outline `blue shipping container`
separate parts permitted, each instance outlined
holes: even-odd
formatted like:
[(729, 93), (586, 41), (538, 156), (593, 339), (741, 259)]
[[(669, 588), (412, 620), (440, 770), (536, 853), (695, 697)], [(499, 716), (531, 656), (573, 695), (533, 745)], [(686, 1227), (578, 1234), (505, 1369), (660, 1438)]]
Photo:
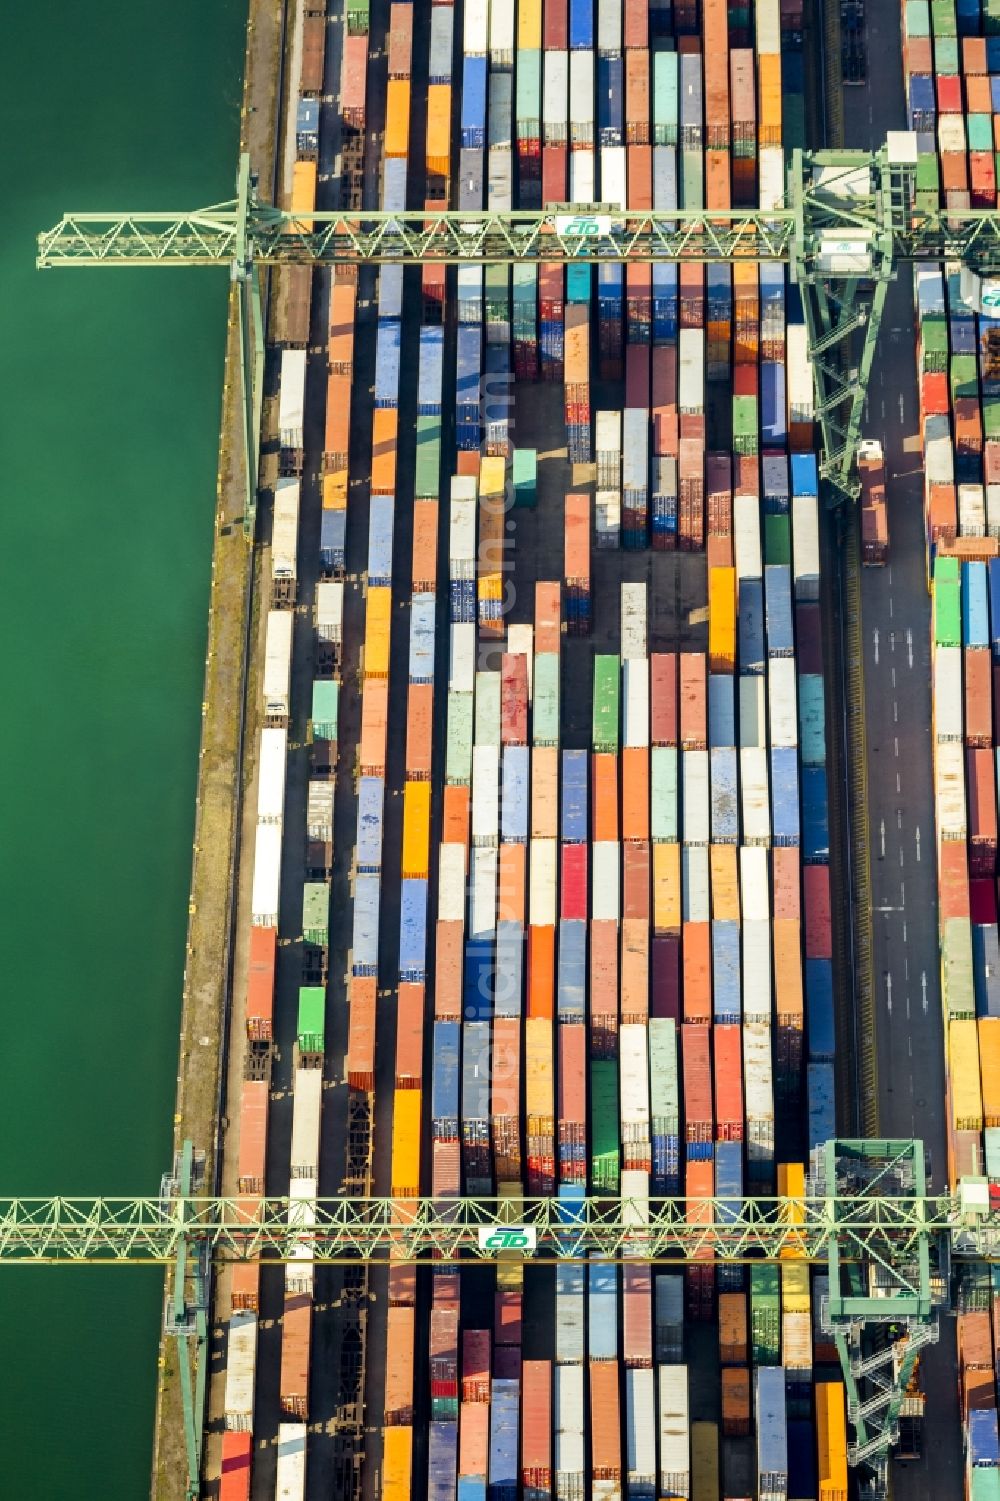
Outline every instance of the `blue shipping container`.
[(605, 147), (621, 146), (624, 142), (624, 68), (622, 55), (599, 53), (597, 60), (597, 115), (598, 145)]
[(832, 963), (830, 959), (807, 958), (805, 962), (805, 976), (808, 1052), (810, 1061), (832, 1061), (836, 1051), (836, 1042)]
[(836, 1098), (834, 1064), (830, 1062), (810, 1062), (807, 1066), (808, 1138), (810, 1152), (836, 1136)]
[(356, 860), (359, 873), (375, 873), (380, 869), (383, 837), (384, 782), (383, 778), (367, 776), (359, 779)]
[(806, 863), (829, 863), (829, 850), (827, 782), (825, 767), (802, 767), (802, 839), (803, 857)]
[(451, 1122), (457, 1124), (459, 1108), (460, 1023), (452, 1021), (435, 1021), (433, 1033), (432, 1088), (431, 1110), (434, 1123)]
[[(406, 207), (407, 162), (405, 158), (392, 158), (384, 161), (383, 176), (382, 210), (392, 212), (404, 212)], [(402, 266), (398, 266), (398, 271), (401, 278)]]
[(559, 1020), (578, 1018), (582, 1021), (585, 1015), (586, 961), (587, 927), (586, 920), (560, 920), (559, 927), (557, 1005)]
[(399, 976), (401, 982), (423, 983), (426, 976), (428, 885), (427, 878), (408, 878), (401, 881)]
[(786, 564), (771, 564), (764, 567), (766, 602), (767, 649), (769, 657), (791, 657), (794, 653), (794, 636), (791, 583), (791, 570)]
[(785, 373), (784, 365), (775, 361), (764, 360), (761, 364), (761, 384), (762, 440), (767, 443), (784, 444), (787, 438), (786, 417)]
[(570, 0), (569, 27), (570, 49), (594, 49), (594, 7), (593, 0)]
[(818, 1479), (816, 1449), (816, 1435), (812, 1423), (806, 1420), (795, 1420), (788, 1423), (788, 1449), (789, 1471), (788, 1498), (809, 1497), (818, 1494)]
[(402, 264), (380, 266), (378, 297), (378, 319), (400, 319), (402, 315), (403, 273)]
[(764, 612), (763, 583), (762, 579), (743, 579), (738, 584), (738, 652), (739, 670), (741, 674), (760, 675), (764, 673)]
[(962, 637), (964, 647), (984, 647), (990, 645), (990, 635), (987, 568), (984, 562), (966, 562), (962, 564), (961, 581)]
[(781, 847), (797, 846), (800, 841), (800, 826), (798, 780), (798, 755), (795, 747), (774, 747), (770, 752), (771, 791), (772, 799), (772, 838), (775, 845)]
[(369, 585), (387, 587), (391, 585), (394, 517), (394, 497), (387, 495), (371, 495), (370, 500), (368, 559)]
[(321, 515), (320, 551), (322, 567), (329, 572), (342, 572), (345, 564), (346, 524), (346, 509), (322, 509)]
[(818, 496), (818, 474), (815, 454), (791, 454), (791, 472), (792, 494), (800, 496)]
[(734, 677), (730, 674), (710, 674), (708, 681), (709, 728), (709, 744), (712, 749), (735, 745), (735, 704)]
[(462, 1027), (462, 1123), (488, 1120), (490, 1112), (490, 1026), (488, 1022), (467, 1022)]
[(489, 1475), (489, 1501), (517, 1501), (520, 1388), (520, 1381), (494, 1379), (491, 1383)]
[(970, 1411), (968, 1418), (968, 1460), (972, 1467), (988, 1467), (995, 1468), (1000, 1466), (1000, 1435), (998, 1435), (998, 1414), (995, 1408)]
[(733, 746), (711, 750), (710, 755), (711, 840), (714, 844), (736, 844), (739, 840), (739, 823), (737, 759), (737, 751)]
[(352, 967), (355, 976), (377, 976), (378, 964), (378, 943), (381, 878), (373, 874), (358, 874), (355, 884), (352, 936)]
[(431, 1421), (429, 1428), (428, 1455), (428, 1501), (454, 1501), (457, 1474), (458, 1454), (458, 1426), (456, 1422)]
[(733, 920), (713, 920), (711, 925), (712, 957), (713, 1017), (715, 1024), (739, 1024), (741, 1020), (741, 986), (740, 923)]
[(491, 1017), (494, 980), (494, 964), (493, 943), (487, 940), (472, 940), (466, 943), (465, 954), (463, 996), (463, 1017), (468, 1022), (488, 1021)]
[(529, 800), (528, 793), (530, 749), (526, 746), (509, 746), (504, 747), (502, 758), (501, 821), (501, 838), (507, 842), (527, 843)]
[(589, 1358), (593, 1360), (616, 1360), (618, 1356), (617, 1317), (617, 1270), (615, 1266), (595, 1260), (590, 1263), (588, 1270)]
[(442, 401), (443, 329), (439, 326), (427, 326), (420, 329), (418, 389), (418, 415), (436, 415), (440, 414)]
[(1000, 1017), (1000, 942), (996, 925), (986, 926), (975, 924), (972, 928), (973, 973), (977, 1017)]
[(420, 684), (433, 684), (434, 670), (436, 617), (436, 595), (428, 593), (417, 593), (412, 596), (411, 607), (409, 649), (409, 682)]
[(583, 750), (567, 750), (562, 755), (561, 817), (560, 826), (561, 838), (564, 843), (584, 843), (588, 837), (588, 753)]
[(524, 937), (522, 925), (518, 922), (499, 921), (496, 930), (496, 966), (494, 979), (495, 989), (495, 1016), (515, 1019), (521, 1015), (522, 1003), (522, 976)]
[(778, 1490), (779, 1486), (773, 1483), (788, 1475), (786, 1410), (785, 1405), (785, 1375), (783, 1366), (771, 1367), (758, 1367), (755, 1372), (755, 1403), (757, 1415), (757, 1443), (758, 1477), (761, 1490), (768, 1488)]
[(487, 108), (487, 58), (483, 56), (473, 56), (465, 55), (463, 66), (461, 116), (461, 147), (469, 149), (485, 147), (486, 112)]

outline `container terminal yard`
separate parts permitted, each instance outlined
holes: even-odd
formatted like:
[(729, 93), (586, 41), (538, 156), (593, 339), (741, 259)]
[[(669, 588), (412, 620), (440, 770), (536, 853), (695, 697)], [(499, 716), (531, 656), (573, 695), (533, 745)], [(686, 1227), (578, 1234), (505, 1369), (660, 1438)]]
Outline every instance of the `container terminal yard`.
[[(196, 1248), (208, 1353), (192, 1392), (184, 1356), (161, 1399), (155, 1495), (405, 1501), (848, 1500), (1000, 1497), (997, 1403), (1000, 1021), (997, 838), (1000, 714), (1000, 344), (996, 176), (1000, 166), (1000, 12), (993, 0), (852, 0), (823, 12), (786, 0), (286, 0), (271, 195), (288, 215), (265, 260), (266, 362), (248, 420), (246, 533), (253, 565), (227, 1003), (220, 1119), (199, 1122), (216, 1183), (200, 1185), (183, 1159), (159, 1204), (228, 1201)], [(501, 257), (298, 253), (330, 214), (548, 211), (562, 243)], [(600, 256), (626, 210), (727, 224), (757, 208), (751, 249)], [(786, 241), (761, 249), (794, 194), (793, 152), (857, 152), (804, 159), (819, 202), (843, 214), (819, 245), (819, 294)], [(905, 223), (892, 276), (879, 277), (865, 211), (890, 199)], [(814, 308), (828, 299), (850, 324), (848, 340), (817, 332)], [(189, 1337), (183, 1260), (166, 1331)], [(176, 1436), (182, 1387), (188, 1448)]]

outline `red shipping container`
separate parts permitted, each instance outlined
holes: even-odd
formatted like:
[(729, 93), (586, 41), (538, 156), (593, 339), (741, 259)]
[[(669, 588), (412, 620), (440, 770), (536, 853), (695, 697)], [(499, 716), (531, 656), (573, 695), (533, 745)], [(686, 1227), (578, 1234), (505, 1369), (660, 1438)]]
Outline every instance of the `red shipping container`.
[(521, 1477), (523, 1487), (542, 1490), (551, 1489), (552, 1466), (551, 1447), (552, 1443), (551, 1426), (551, 1361), (524, 1361), (522, 1368)]
[(682, 927), (683, 1010), (685, 1022), (706, 1022), (711, 1020), (712, 1010), (711, 977), (711, 925), (707, 922), (683, 922)]
[(567, 1021), (558, 1027), (558, 1055), (559, 1067), (558, 1090), (559, 1141), (569, 1144), (584, 1145), (586, 1129), (586, 1028), (581, 1022)]
[[(645, 49), (633, 48), (626, 52), (624, 69), (625, 77), (625, 100), (626, 140), (629, 145), (647, 145), (650, 139), (649, 54)], [(631, 199), (631, 163), (629, 163), (629, 191)], [(631, 206), (640, 207), (648, 206), (629, 202)]]
[(561, 587), (558, 581), (538, 581), (535, 587), (535, 607), (534, 630), (536, 653), (558, 653), (561, 645)]
[(652, 1334), (652, 1279), (650, 1266), (625, 1262), (623, 1269), (623, 1343), (625, 1366), (631, 1368), (649, 1368), (652, 1364), (653, 1345)]
[(987, 748), (992, 746), (992, 664), (990, 654), (987, 650), (966, 648), (964, 652), (965, 715), (965, 740), (967, 746)]
[(410, 683), (408, 687), (406, 745), (406, 769), (408, 778), (417, 781), (430, 781), (432, 766), (433, 732), (433, 685)]
[(758, 370), (756, 364), (742, 364), (734, 367), (733, 378), (733, 396), (751, 396), (756, 397), (758, 393)]
[[(760, 494), (760, 464), (757, 455), (740, 455), (737, 460), (737, 472), (734, 487), (735, 492), (742, 494), (751, 494), (759, 498)], [(765, 456), (769, 452), (765, 450)]]
[(386, 1423), (399, 1426), (413, 1424), (414, 1366), (414, 1329), (415, 1309), (411, 1306), (397, 1306), (389, 1307), (387, 1327), (387, 1356), (385, 1364), (384, 1410)]
[(678, 741), (678, 707), (677, 654), (661, 652), (651, 655), (651, 745), (656, 746), (676, 746)]
[(560, 915), (562, 920), (587, 920), (588, 876), (588, 845), (563, 845), (561, 849), (561, 898)]
[[(544, 50), (565, 49), (569, 46), (568, 29), (568, 0), (546, 0), (544, 7), (543, 44)], [(481, 1473), (478, 1471), (463, 1471), (463, 1473)]]
[(680, 652), (679, 663), (680, 695), (680, 732), (682, 748), (688, 750), (707, 749), (707, 658), (703, 652)]
[(935, 78), (938, 112), (942, 114), (963, 114), (962, 87), (962, 81), (960, 75), (950, 75), (938, 74)]
[(625, 919), (643, 919), (648, 923), (650, 916), (650, 848), (647, 842), (630, 842), (623, 845), (623, 915)]
[[(975, 925), (991, 925), (997, 923), (997, 896), (993, 881), (989, 879), (975, 879), (968, 883), (966, 891), (966, 911), (949, 915), (969, 918)], [(940, 847), (942, 853), (951, 848), (962, 850), (961, 841), (949, 841)]]
[(992, 440), (986, 442), (984, 449), (985, 482), (989, 484), (1000, 483), (1000, 442)]
[(993, 152), (971, 152), (969, 158), (970, 188), (971, 207), (994, 208), (996, 203), (996, 176)]
[(921, 377), (921, 409), (924, 416), (930, 415), (947, 414), (949, 410), (950, 398), (947, 373), (936, 373), (926, 372)]
[(374, 1089), (374, 1066), (377, 978), (373, 976), (351, 977), (349, 993), (349, 1027), (347, 1069), (349, 1087), (368, 1092)]
[(993, 877), (996, 867), (997, 845), (997, 810), (994, 754), (992, 749), (971, 749), (966, 752), (969, 823), (969, 860), (970, 874), (974, 877)]
[(520, 1346), (522, 1342), (522, 1294), (515, 1291), (503, 1291), (495, 1294), (494, 1301), (494, 1335), (495, 1343), (500, 1346)]
[(238, 1191), (242, 1194), (262, 1194), (264, 1190), (269, 1094), (268, 1081), (248, 1079), (242, 1082), (240, 1101), (238, 1170)]
[(590, 498), (585, 494), (566, 494), (564, 506), (564, 576), (568, 583), (580, 586), (589, 592), (591, 572), (590, 547)]
[(511, 655), (504, 653), (501, 659), (501, 741), (503, 745), (526, 745), (528, 738), (528, 659), (524, 654)]
[(804, 908), (805, 912), (805, 948), (807, 958), (832, 958), (832, 940), (829, 867), (808, 864), (803, 870)]
[(742, 1030), (740, 1025), (722, 1024), (713, 1027), (716, 1141), (743, 1141), (743, 1132)]
[(567, 193), (568, 148), (565, 143), (543, 145), (541, 154), (542, 164), (542, 203), (565, 202)]
[(272, 1035), (277, 933), (276, 928), (252, 926), (250, 930), (246, 1008), (247, 1035), (252, 1040), (270, 1040)]
[(652, 405), (653, 451), (655, 455), (665, 457), (676, 457), (678, 453), (679, 435), (679, 424), (677, 406), (677, 345), (656, 345), (652, 351)]
[(680, 1029), (685, 1123), (684, 1140), (690, 1143), (711, 1142), (714, 1136), (713, 1124), (712, 1077), (709, 1038), (711, 1028), (707, 1025), (684, 1022)]
[(253, 1436), (250, 1432), (225, 1431), (222, 1436), (221, 1483), (219, 1494), (220, 1501), (249, 1501)]
[(680, 964), (680, 940), (674, 935), (654, 935), (651, 950), (651, 994), (650, 1013), (652, 1017), (672, 1019), (676, 1021), (680, 1019), (679, 990)]
[(399, 1089), (420, 1088), (422, 1079), (423, 1041), (425, 995), (423, 983), (401, 982), (398, 989), (396, 1041), (395, 1085)]
[(929, 538), (935, 542), (954, 539), (957, 531), (957, 492), (955, 486), (938, 484), (930, 487), (927, 523)]
[(593, 1361), (589, 1362), (589, 1383), (591, 1414), (600, 1416), (600, 1421), (593, 1421), (591, 1427), (591, 1477), (594, 1482), (620, 1481), (622, 1469), (619, 1400), (619, 1371), (617, 1361)]
[(970, 887), (966, 843), (962, 841), (946, 841), (938, 845), (938, 879), (939, 915), (942, 922), (954, 918), (970, 918)]
[(460, 921), (439, 921), (436, 925), (434, 1014), (436, 1019), (460, 1020), (462, 1012), (463, 955), (464, 949), (464, 924)]
[(520, 1075), (521, 1041), (521, 1025), (518, 1017), (499, 1017), (493, 1023), (493, 1036), (491, 1090), (491, 1121), (499, 1175), (501, 1158), (505, 1179), (510, 1167), (519, 1167), (519, 1144), (521, 1081)]
[(650, 345), (629, 344), (626, 349), (625, 400), (626, 407), (648, 408), (650, 404)]

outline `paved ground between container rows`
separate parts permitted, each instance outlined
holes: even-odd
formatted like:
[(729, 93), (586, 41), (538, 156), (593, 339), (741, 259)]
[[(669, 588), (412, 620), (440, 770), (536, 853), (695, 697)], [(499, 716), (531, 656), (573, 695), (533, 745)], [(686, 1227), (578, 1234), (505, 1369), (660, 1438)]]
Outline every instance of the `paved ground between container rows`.
[[(889, 291), (869, 391), (864, 435), (880, 438), (886, 455), (891, 561), (885, 570), (862, 570), (863, 641), (867, 724), (870, 849), (880, 1133), (888, 1137), (921, 1137), (930, 1151), (933, 1188), (941, 1189), (946, 1180), (945, 1083), (937, 937), (936, 852), (931, 760), (930, 603), (927, 591), (911, 270), (904, 265)], [(962, 1494), (962, 1446), (956, 1382), (954, 1319), (942, 1318), (940, 1343), (921, 1358), (927, 1401), (923, 1459), (918, 1463), (897, 1462), (893, 1468), (895, 1493), (903, 1501), (923, 1501)], [(845, 89), (845, 146), (878, 148), (889, 130), (906, 129), (899, 9), (894, 0), (866, 0), (868, 73), (865, 86)]]

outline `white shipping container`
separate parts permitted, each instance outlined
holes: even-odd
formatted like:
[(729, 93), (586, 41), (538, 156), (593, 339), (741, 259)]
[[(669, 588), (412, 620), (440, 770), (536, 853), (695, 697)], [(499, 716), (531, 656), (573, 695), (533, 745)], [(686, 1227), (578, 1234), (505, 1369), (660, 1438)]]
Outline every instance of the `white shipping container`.
[(450, 507), (449, 576), (453, 579), (470, 578), (474, 577), (476, 554), (476, 501), (474, 497), (456, 499), (454, 493), (455, 480), (453, 480), (453, 493)]
[(466, 871), (466, 850), (464, 844), (449, 842), (440, 844), (438, 907), (438, 920), (465, 923)]
[[(306, 826), (308, 839), (328, 841), (332, 840), (334, 795), (335, 788), (332, 780), (311, 779), (308, 784)], [(378, 779), (380, 787), (384, 787), (382, 780)]]
[(757, 51), (759, 55), (779, 55), (781, 47), (780, 0), (757, 0), (754, 10)]
[[(635, 1169), (622, 1169), (620, 1179), (620, 1197), (622, 1201), (622, 1225), (627, 1228), (640, 1229), (649, 1225), (649, 1176), (646, 1171)], [(627, 1256), (631, 1253), (626, 1249), (623, 1254)]]
[(626, 151), (624, 146), (602, 146), (600, 150), (600, 202), (624, 210), (627, 206), (627, 186)]
[(733, 510), (734, 554), (737, 579), (762, 579), (762, 564), (760, 526), (760, 502), (757, 496), (738, 493), (734, 496)]
[(467, 0), (463, 7), (463, 44), (465, 56), (486, 55), (488, 48), (488, 26), (489, 0)]
[(710, 836), (710, 808), (709, 755), (707, 751), (682, 751), (681, 758), (682, 805), (682, 837), (685, 845), (708, 845)]
[(678, 404), (680, 412), (692, 415), (704, 414), (705, 390), (705, 332), (703, 328), (683, 328), (679, 329)]
[(595, 198), (595, 162), (593, 150), (589, 148), (573, 148), (570, 153), (570, 165), (569, 176), (570, 190), (569, 201), (578, 204), (591, 204)]
[(257, 1313), (241, 1310), (232, 1312), (229, 1322), (227, 1337), (225, 1392), (225, 1426), (228, 1431), (250, 1432), (252, 1426), (257, 1336)]
[(708, 922), (711, 916), (710, 897), (710, 861), (708, 847), (702, 846), (683, 846), (681, 854), (682, 884), (682, 916), (684, 922)]
[(617, 841), (599, 841), (592, 844), (592, 918), (599, 920), (618, 921), (620, 914), (619, 873), (620, 846)]
[(745, 1114), (748, 1138), (748, 1155), (751, 1160), (768, 1160), (774, 1156), (774, 1120), (772, 1055), (770, 1026), (762, 1023), (745, 1023), (743, 1027), (743, 1055)]
[(960, 484), (958, 488), (959, 531), (961, 536), (984, 537), (987, 531), (986, 524), (986, 504), (984, 486), (976, 484)]
[(597, 483), (599, 487), (619, 491), (621, 483), (621, 446), (622, 416), (620, 411), (601, 410), (596, 413), (595, 426), (595, 446), (597, 469)]
[(739, 677), (739, 743), (741, 748), (766, 748), (767, 741), (766, 680), (762, 675)]
[(499, 835), (499, 746), (488, 744), (477, 744), (473, 746), (472, 783), (472, 845), (496, 845)]
[(532, 701), (533, 673), (533, 626), (529, 624), (517, 624), (508, 626), (507, 639), (507, 653), (512, 656), (524, 655), (527, 660), (527, 691), (529, 708)]
[(283, 816), (287, 750), (287, 731), (285, 727), (263, 729), (261, 733), (258, 775), (258, 823), (280, 823)]
[(568, 104), (568, 81), (569, 73), (568, 52), (561, 50), (545, 50), (543, 54), (544, 75), (543, 88), (543, 122), (545, 143), (550, 145), (564, 143), (567, 138)]
[[(483, 320), (483, 266), (463, 266), (457, 267), (457, 297), (459, 321), (463, 323), (477, 323)], [(475, 506), (476, 478), (468, 476), (457, 476), (452, 478), (452, 505), (458, 499), (463, 505), (469, 498), (467, 491), (471, 489), (473, 506)], [(461, 481), (463, 491), (456, 497), (455, 487)], [(452, 577), (469, 576), (449, 570)]]
[(323, 1074), (322, 1068), (299, 1068), (293, 1071), (293, 1108), (291, 1154), (291, 1178), (318, 1179), (318, 1166)]
[(287, 719), (289, 708), (293, 613), (285, 610), (270, 610), (267, 617), (264, 670), (263, 677), (264, 712), (268, 719)]
[(626, 747), (649, 747), (649, 680), (648, 657), (627, 658), (623, 663), (624, 743)]
[(769, 891), (770, 887), (768, 851), (764, 848), (743, 846), (739, 852), (741, 900), (744, 921), (749, 920), (770, 921)]
[(817, 601), (819, 597), (819, 555), (818, 502), (815, 496), (792, 496), (793, 566), (795, 602)]
[(279, 399), (279, 435), (282, 449), (300, 450), (303, 446), (303, 428), (306, 366), (306, 350), (284, 349), (281, 355), (280, 390)]
[(647, 592), (645, 583), (622, 583), (620, 597), (621, 643), (621, 656), (623, 660), (647, 660)]
[(767, 678), (769, 701), (769, 712), (770, 744), (774, 747), (795, 747), (798, 742), (796, 662), (794, 657), (780, 658), (771, 656), (768, 660)]
[(619, 1028), (620, 1106), (622, 1137), (625, 1141), (648, 1141), (650, 1120), (649, 1113), (648, 1083), (647, 1028), (644, 1024), (624, 1024)]
[(473, 693), (475, 677), (476, 626), (474, 622), (453, 624), (450, 627), (450, 648), (449, 691)]
[(291, 1229), (303, 1231), (302, 1236), (293, 1242), (290, 1251), (291, 1259), (285, 1266), (285, 1293), (305, 1293), (312, 1294), (314, 1282), (314, 1241), (309, 1232), (316, 1226), (316, 1202), (318, 1190), (318, 1179), (299, 1178), (290, 1180), (287, 1224)]
[(585, 1288), (584, 1269), (582, 1265), (558, 1266), (556, 1270), (556, 1351), (557, 1371), (583, 1361), (585, 1354), (584, 1334)]
[(597, 46), (599, 52), (612, 53), (620, 52), (622, 45), (622, 0), (598, 0)]
[(962, 649), (958, 647), (937, 647), (934, 656), (933, 672), (934, 676), (933, 711), (936, 738), (938, 742), (953, 741), (962, 742), (964, 734), (963, 720), (964, 704), (962, 673)]
[(556, 1485), (557, 1493), (569, 1492), (573, 1488), (573, 1477), (578, 1477), (581, 1491), (584, 1466), (584, 1371), (581, 1363), (573, 1364), (558, 1364), (554, 1372), (554, 1414)]
[(798, 1372), (796, 1380), (811, 1380), (812, 1364), (812, 1334), (810, 1312), (782, 1312), (782, 1329), (781, 1364), (788, 1370)]
[(766, 750), (757, 748), (744, 748), (739, 751), (740, 773), (741, 811), (744, 843), (769, 847), (771, 836), (768, 766)]
[(501, 728), (501, 699), (500, 676), (496, 671), (477, 670), (475, 674), (475, 740), (477, 744), (499, 747)]
[(630, 1368), (625, 1371), (626, 1385), (627, 1462), (629, 1486), (645, 1486), (652, 1489), (656, 1480), (656, 1420), (654, 1371), (650, 1368)]
[(282, 825), (271, 823), (259, 823), (256, 828), (252, 889), (252, 924), (256, 926), (278, 927), (282, 832)]
[(569, 111), (571, 142), (575, 144), (592, 144), (594, 136), (595, 96), (594, 65), (594, 53), (590, 50), (573, 50), (569, 58)]
[(964, 154), (966, 150), (966, 135), (964, 118), (961, 113), (939, 114), (937, 120), (938, 149), (941, 154), (953, 153)]
[(553, 838), (532, 838), (529, 847), (529, 923), (533, 926), (555, 926), (557, 912), (557, 841)]
[(659, 1401), (660, 1467), (660, 1495), (690, 1495), (690, 1428), (688, 1398), (688, 1369), (686, 1365), (661, 1365), (658, 1369)]
[(760, 208), (765, 210), (784, 207), (785, 182), (784, 153), (781, 146), (760, 146), (758, 154), (759, 192)]
[(950, 433), (932, 436), (925, 441), (924, 450), (925, 477), (927, 485), (950, 485), (954, 483), (954, 452)]
[(987, 533), (991, 538), (1000, 538), (1000, 484), (991, 484), (986, 487), (986, 499)]
[[(622, 483), (625, 492), (644, 496), (648, 493), (649, 473), (649, 439), (650, 433), (649, 412), (646, 407), (626, 407), (623, 416)], [(622, 589), (641, 590), (645, 601), (645, 585), (622, 585)]]
[(514, 39), (514, 0), (491, 0), (489, 11), (489, 47), (491, 68), (510, 67), (513, 61)]
[(741, 932), (743, 997), (743, 1018), (748, 1021), (770, 1023), (772, 1011), (771, 976), (771, 922), (744, 918)]
[(788, 323), (786, 330), (786, 364), (788, 387), (787, 395), (789, 423), (811, 423), (814, 417), (814, 391), (812, 371), (807, 351), (807, 331), (803, 323)]
[(471, 855), (470, 932), (471, 938), (488, 937), (494, 933), (496, 925), (497, 882), (498, 855), (496, 847), (482, 846), (473, 848)]
[(964, 749), (961, 744), (945, 743), (935, 746), (934, 769), (936, 817), (939, 838), (943, 840), (957, 840), (967, 838)]
[(620, 529), (621, 497), (619, 492), (609, 489), (603, 489), (596, 492), (595, 501), (595, 516), (596, 544), (598, 548), (618, 547)]
[[(512, 157), (509, 146), (504, 148), (494, 145), (489, 148), (488, 159), (488, 184), (487, 207), (492, 212), (509, 212), (512, 206)], [(491, 338), (488, 342), (508, 342), (509, 332), (503, 339)], [(492, 328), (501, 326), (490, 323)]]
[(315, 617), (317, 634), (322, 641), (341, 642), (343, 631), (343, 614), (344, 582), (339, 581), (325, 581), (317, 583)]
[(272, 578), (276, 580), (294, 580), (296, 576), (297, 542), (300, 490), (300, 479), (291, 477), (280, 477), (275, 484), (271, 548), (271, 564)]
[(305, 1496), (306, 1468), (306, 1425), (302, 1423), (291, 1423), (283, 1422), (279, 1424), (278, 1434), (276, 1480), (276, 1501), (302, 1501)]

